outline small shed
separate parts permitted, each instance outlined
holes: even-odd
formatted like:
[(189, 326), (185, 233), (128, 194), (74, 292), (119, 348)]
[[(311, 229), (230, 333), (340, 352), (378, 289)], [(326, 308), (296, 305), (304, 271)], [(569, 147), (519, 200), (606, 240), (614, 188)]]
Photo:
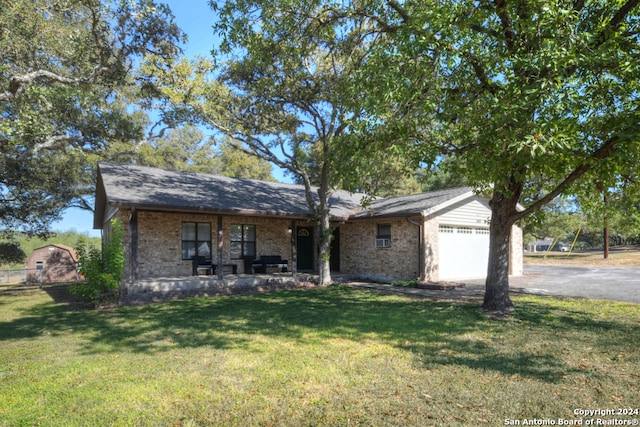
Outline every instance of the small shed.
[(51, 283), (77, 281), (78, 277), (77, 269), (78, 259), (77, 252), (72, 248), (68, 246), (60, 244), (52, 244), (36, 249), (29, 255), (27, 261), (27, 283)]

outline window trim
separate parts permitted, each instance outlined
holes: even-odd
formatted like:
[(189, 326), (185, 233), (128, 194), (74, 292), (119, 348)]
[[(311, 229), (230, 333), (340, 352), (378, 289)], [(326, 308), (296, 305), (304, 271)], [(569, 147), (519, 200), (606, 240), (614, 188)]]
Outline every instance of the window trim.
[[(257, 226), (254, 224), (231, 224), (230, 227), (229, 239), (230, 245), (229, 257), (233, 260), (240, 260), (245, 258), (251, 256), (255, 259), (257, 252)], [(232, 230), (233, 226), (240, 227), (241, 240), (233, 240), (233, 236), (234, 234)], [(249, 227), (253, 228), (253, 234), (254, 240), (247, 240), (245, 232), (245, 227)], [(240, 256), (234, 258), (232, 248), (234, 243), (240, 244)], [(253, 244), (253, 253), (247, 253), (247, 245), (251, 243)]]
[[(181, 257), (183, 261), (188, 261), (192, 260), (196, 256), (203, 256), (198, 253), (199, 246), (203, 243), (207, 243), (209, 248), (209, 255), (204, 257), (206, 261), (211, 261), (213, 258), (212, 233), (212, 226), (211, 222), (182, 221), (181, 226)], [(184, 239), (184, 226), (187, 224), (194, 224), (195, 228), (195, 240)], [(185, 258), (186, 253), (185, 255), (185, 242), (194, 243), (195, 254), (187, 258)], [(207, 225), (209, 229), (207, 239), (201, 239), (198, 235), (199, 225)]]

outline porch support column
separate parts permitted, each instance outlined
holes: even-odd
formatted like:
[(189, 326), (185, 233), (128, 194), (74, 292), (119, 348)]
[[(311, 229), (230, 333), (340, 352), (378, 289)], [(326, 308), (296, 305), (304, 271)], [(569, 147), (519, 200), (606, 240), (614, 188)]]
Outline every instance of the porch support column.
[(291, 257), (291, 267), (292, 277), (296, 280), (297, 270), (297, 254), (296, 235), (297, 237), (296, 221), (292, 219), (290, 227), (291, 232), (290, 235)]
[(129, 222), (128, 226), (130, 239), (129, 246), (129, 282), (134, 283), (137, 281), (138, 277), (138, 213), (135, 207), (132, 207), (130, 213)]
[(217, 219), (217, 266), (218, 264), (217, 271), (217, 276), (218, 280), (223, 280), (223, 220), (222, 216), (218, 216)]

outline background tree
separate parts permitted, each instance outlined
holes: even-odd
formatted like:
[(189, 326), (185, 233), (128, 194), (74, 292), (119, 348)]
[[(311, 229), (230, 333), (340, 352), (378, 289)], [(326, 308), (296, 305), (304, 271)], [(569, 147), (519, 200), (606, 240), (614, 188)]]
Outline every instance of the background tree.
[(218, 174), (238, 178), (249, 178), (267, 181), (276, 181), (272, 174), (272, 168), (271, 164), (262, 158), (251, 155), (242, 150), (237, 149), (238, 142), (225, 137), (216, 147), (217, 160), (218, 166), (217, 165)]
[[(362, 162), (377, 164), (375, 171), (368, 168), (359, 169), (359, 173), (353, 172), (353, 181), (352, 190), (373, 196), (389, 197), (417, 193), (421, 191), (422, 183), (427, 172), (423, 169), (412, 172), (411, 167), (400, 155), (384, 151), (378, 151), (361, 158)], [(321, 181), (322, 163), (317, 160), (323, 156), (317, 152), (320, 147), (313, 147), (308, 151), (298, 153), (298, 162), (304, 165), (312, 185), (320, 186)], [(334, 176), (332, 180), (336, 186), (341, 187), (340, 182), (344, 174), (332, 172)], [(289, 173), (295, 183), (303, 185), (303, 181), (297, 174)], [(338, 158), (331, 161), (333, 169), (340, 167), (344, 163)], [(350, 160), (349, 167), (355, 169), (357, 160)]]
[(0, 3), (0, 49), (3, 53), (3, 60), (0, 64), (0, 145), (2, 154), (0, 168), (0, 229), (21, 229), (32, 234), (43, 234), (64, 208), (76, 203), (85, 207), (82, 197), (90, 180), (86, 174), (91, 168), (85, 163), (87, 154), (101, 153), (111, 141), (141, 139), (144, 131), (138, 114), (124, 102), (132, 96), (149, 80), (147, 76), (136, 72), (136, 62), (150, 53), (166, 61), (178, 54), (177, 44), (184, 39), (167, 6), (156, 5), (152, 0), (126, 1), (68, 0), (50, 1), (16, 0)]
[[(589, 247), (603, 249), (604, 258), (608, 256), (608, 245), (614, 245), (633, 244), (640, 235), (640, 199), (637, 195), (635, 186), (630, 188), (601, 188), (602, 191), (595, 191), (591, 193), (585, 193), (578, 200), (580, 208), (586, 213), (585, 232), (584, 237)], [(605, 239), (609, 241), (605, 246)], [(628, 190), (632, 190), (630, 194)]]
[(574, 238), (582, 229), (585, 225), (586, 221), (585, 216), (578, 210), (574, 200), (566, 197), (559, 197), (540, 210), (538, 213), (529, 217), (524, 228), (525, 237), (528, 234), (534, 237), (533, 241), (540, 239), (552, 238), (556, 244), (559, 242), (567, 243), (566, 240)]
[(20, 247), (18, 242), (13, 241), (11, 242), (0, 242), (0, 266), (5, 265), (9, 265), (13, 264), (24, 263), (26, 259), (27, 255)]
[(248, 178), (274, 181), (271, 165), (265, 161), (235, 149), (234, 142), (222, 137), (219, 142), (212, 136), (205, 136), (203, 131), (192, 125), (186, 125), (173, 129), (168, 129), (160, 136), (136, 142), (126, 141), (112, 143), (107, 151), (102, 153), (100, 158), (125, 163), (175, 170), (208, 173), (241, 178)]
[(569, 1), (565, 0), (402, 2), (366, 1), (338, 4), (327, 2), (315, 18), (335, 28), (345, 28), (349, 22), (365, 22), (369, 53), (349, 100), (363, 93), (367, 96), (353, 105), (362, 107), (357, 127), (370, 143), (366, 147), (356, 142), (340, 157), (345, 158), (384, 146), (396, 148), (415, 160), (434, 165), (443, 155), (451, 158), (451, 170), (465, 176), (477, 190), (491, 192), (490, 257), (483, 308), (488, 311), (506, 312), (513, 306), (509, 297), (508, 264), (511, 226), (540, 209), (559, 195), (592, 190), (577, 186), (584, 179), (606, 179), (608, 189), (620, 185), (622, 171), (637, 177), (638, 134), (640, 123), (638, 96), (640, 69), (638, 38), (639, 26), (638, 0)]
[(416, 171), (416, 175), (417, 179), (421, 186), (421, 191), (434, 191), (442, 189), (458, 187), (470, 186), (469, 182), (464, 174), (464, 170), (452, 167), (451, 163), (456, 159), (447, 158), (443, 158), (433, 164), (425, 165)]

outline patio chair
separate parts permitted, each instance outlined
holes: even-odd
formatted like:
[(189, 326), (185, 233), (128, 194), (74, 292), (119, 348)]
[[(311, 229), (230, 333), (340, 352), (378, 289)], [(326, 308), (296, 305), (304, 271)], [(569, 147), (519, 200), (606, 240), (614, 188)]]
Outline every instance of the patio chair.
[(206, 262), (206, 261), (205, 257), (201, 256), (193, 256), (192, 259), (192, 275), (197, 276), (199, 275), (198, 272), (199, 269), (205, 269), (212, 274), (213, 268), (211, 264)]

